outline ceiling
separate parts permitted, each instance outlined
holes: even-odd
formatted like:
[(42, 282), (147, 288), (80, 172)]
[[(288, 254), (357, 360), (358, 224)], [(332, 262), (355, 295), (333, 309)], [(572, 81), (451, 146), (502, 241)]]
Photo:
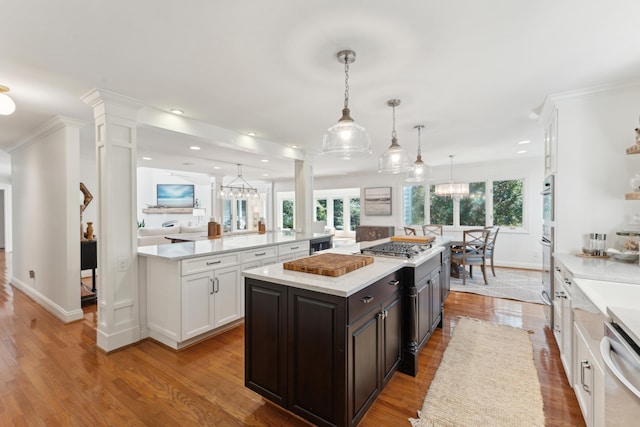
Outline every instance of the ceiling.
[[(101, 88), (142, 101), (147, 106), (166, 112), (175, 107), (186, 112), (180, 120), (210, 124), (242, 136), (256, 131), (255, 145), (266, 147), (257, 155), (246, 149), (234, 150), (234, 142), (187, 136), (149, 126), (141, 127), (138, 138), (140, 165), (213, 173), (216, 162), (224, 173), (235, 174), (235, 163), (243, 163), (246, 177), (259, 179), (268, 173), (271, 180), (293, 176), (293, 162), (272, 154), (274, 145), (296, 146), (312, 159), (316, 176), (377, 171), (377, 158), (391, 143), (392, 112), (385, 102), (393, 97), (402, 100), (396, 111), (396, 128), (400, 144), (414, 154), (417, 148), (416, 124), (425, 124), (422, 136), (423, 159), (432, 166), (449, 165), (448, 154), (456, 154), (456, 164), (543, 155), (542, 131), (536, 117), (546, 95), (637, 78), (640, 74), (640, 45), (637, 34), (640, 3), (636, 0), (585, 1), (579, 0), (506, 0), (445, 2), (433, 0), (365, 0), (308, 2), (245, 0), (236, 2), (155, 0), (64, 0), (4, 0), (0, 40), (0, 84), (9, 86), (18, 109), (12, 116), (0, 116), (0, 150), (13, 147), (54, 116), (63, 116), (92, 122), (92, 111), (80, 98), (93, 88)], [(325, 130), (339, 119), (344, 97), (344, 69), (334, 56), (340, 49), (355, 49), (358, 58), (350, 68), (350, 106), (354, 119), (369, 131), (375, 153), (369, 159), (346, 161), (318, 156)], [(522, 140), (530, 140), (525, 154), (516, 154)], [(198, 153), (187, 148), (193, 144), (203, 147)]]

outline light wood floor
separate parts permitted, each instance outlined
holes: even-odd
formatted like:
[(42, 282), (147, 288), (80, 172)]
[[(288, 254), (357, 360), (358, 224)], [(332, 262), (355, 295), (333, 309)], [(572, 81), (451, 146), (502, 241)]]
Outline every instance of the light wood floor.
[[(252, 426), (308, 426), (306, 422), (271, 404), (243, 386), (243, 326), (236, 328), (181, 352), (174, 352), (152, 341), (145, 341), (121, 351), (106, 355), (95, 347), (97, 315), (95, 305), (86, 307), (84, 320), (65, 326), (26, 296), (9, 285), (4, 264), (4, 252), (0, 252), (0, 361), (0, 426), (66, 425), (77, 426), (125, 425), (175, 426), (179, 425)], [(397, 373), (361, 422), (361, 426), (409, 426), (407, 419), (416, 415), (439, 363), (453, 327), (461, 315), (520, 327), (533, 331), (531, 337), (549, 426), (584, 426), (575, 397), (563, 373), (556, 346), (551, 333), (544, 325), (542, 306), (454, 292), (447, 301), (444, 328), (436, 332), (420, 355), (418, 377), (412, 377)]]

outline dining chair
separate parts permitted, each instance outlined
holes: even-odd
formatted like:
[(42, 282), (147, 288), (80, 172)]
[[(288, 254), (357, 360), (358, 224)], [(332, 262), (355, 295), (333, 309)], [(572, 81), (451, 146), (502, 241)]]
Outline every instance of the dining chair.
[(422, 225), (423, 234), (426, 236), (432, 235), (439, 236), (437, 235), (442, 236), (443, 234), (443, 227), (442, 225), (432, 224), (424, 224), (426, 225)]
[(499, 231), (500, 227), (492, 226), (494, 227), (484, 227), (489, 231), (489, 235), (487, 240), (486, 251), (485, 249), (486, 258), (489, 259), (493, 276), (496, 276), (494, 268), (494, 251), (497, 235)]
[(416, 235), (416, 229), (412, 227), (404, 227), (405, 234), (408, 235)]
[(485, 229), (473, 229), (463, 231), (463, 239), (461, 249), (451, 254), (451, 262), (462, 266), (463, 281), (463, 285), (466, 285), (466, 272), (465, 267), (469, 265), (469, 277), (472, 277), (472, 269), (473, 265), (477, 265), (481, 267), (482, 272), (485, 285), (488, 285), (485, 266), (486, 258), (486, 247), (489, 234), (489, 231)]

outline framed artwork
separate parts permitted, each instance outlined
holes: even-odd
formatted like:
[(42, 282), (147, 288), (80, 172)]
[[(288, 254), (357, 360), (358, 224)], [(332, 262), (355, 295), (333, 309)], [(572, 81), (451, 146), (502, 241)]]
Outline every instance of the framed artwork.
[(365, 215), (380, 216), (388, 216), (392, 215), (392, 200), (391, 195), (392, 187), (376, 187), (372, 188), (364, 188), (364, 199)]

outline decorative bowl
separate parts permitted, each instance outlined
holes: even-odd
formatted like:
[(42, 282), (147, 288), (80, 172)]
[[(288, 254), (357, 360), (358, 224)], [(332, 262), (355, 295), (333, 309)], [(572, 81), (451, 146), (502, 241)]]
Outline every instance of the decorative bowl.
[(608, 252), (608, 256), (609, 255), (613, 258), (619, 261), (628, 262), (638, 262), (639, 258), (639, 253), (637, 252)]

